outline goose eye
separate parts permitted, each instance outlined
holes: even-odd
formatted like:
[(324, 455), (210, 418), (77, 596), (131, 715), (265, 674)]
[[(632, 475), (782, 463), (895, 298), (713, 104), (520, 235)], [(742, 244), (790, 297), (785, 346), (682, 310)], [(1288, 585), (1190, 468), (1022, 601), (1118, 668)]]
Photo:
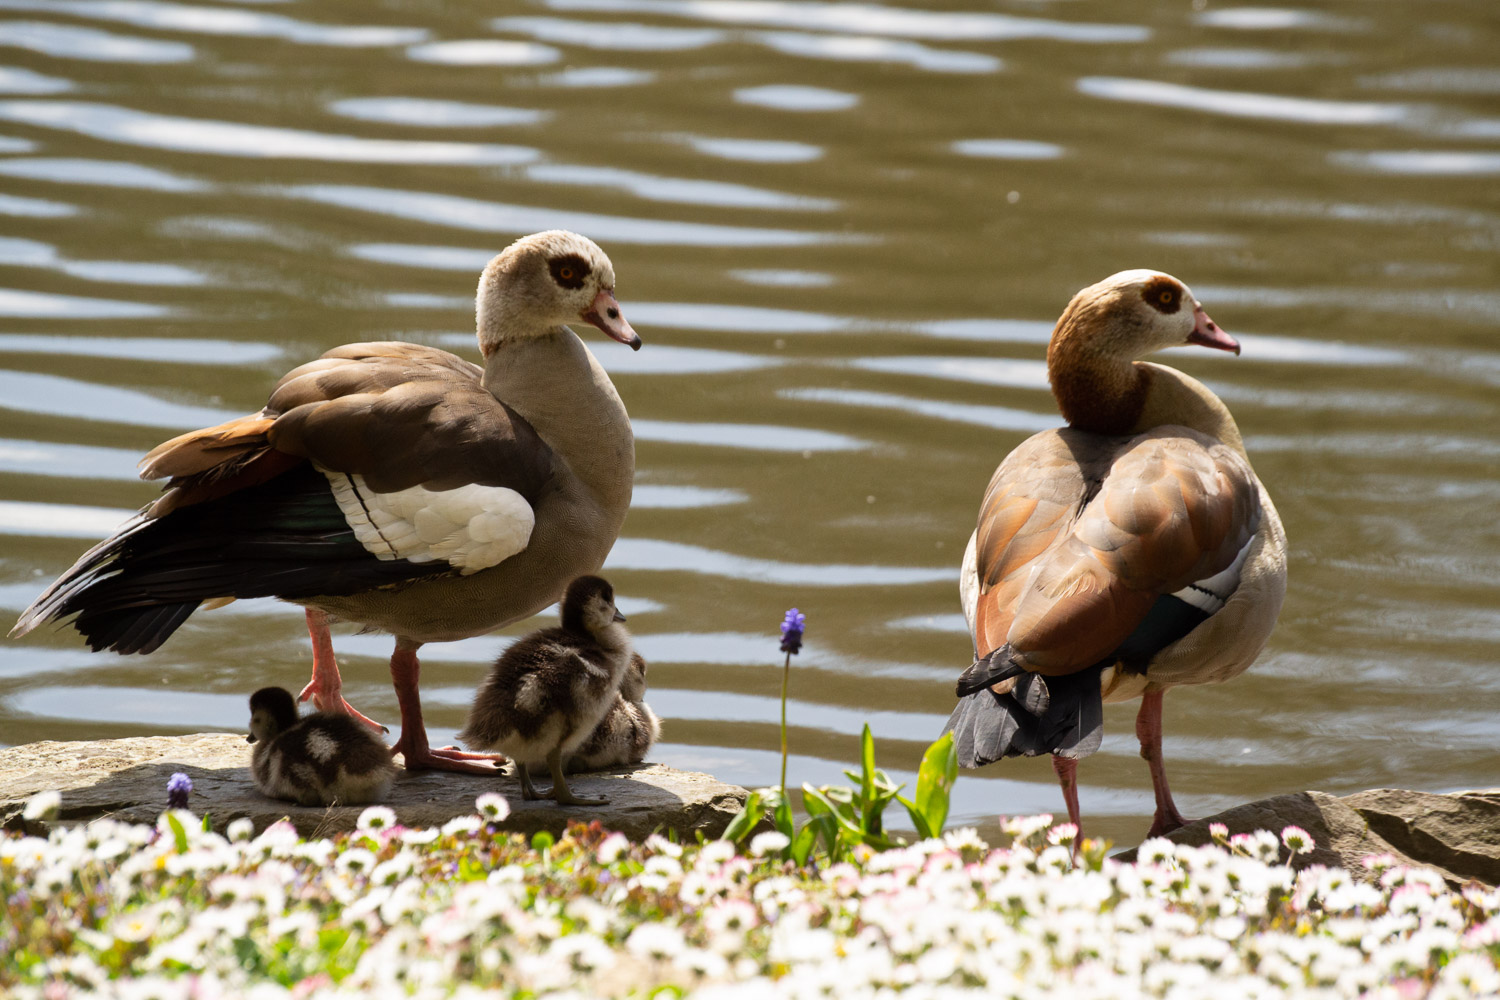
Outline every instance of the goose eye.
[(1169, 289), (1164, 289), (1159, 294), (1159, 301), (1164, 305), (1169, 305), (1175, 300), (1175, 293)]
[(559, 267), (558, 277), (562, 280), (566, 281), (571, 280), (576, 276), (573, 268), (568, 266)]

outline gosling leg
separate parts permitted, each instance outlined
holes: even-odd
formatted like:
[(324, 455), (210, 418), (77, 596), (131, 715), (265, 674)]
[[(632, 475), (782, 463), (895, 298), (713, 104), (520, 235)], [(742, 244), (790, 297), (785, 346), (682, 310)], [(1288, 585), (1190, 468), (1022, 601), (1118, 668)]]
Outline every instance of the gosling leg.
[(548, 754), (547, 763), (554, 783), (549, 797), (560, 804), (571, 805), (601, 805), (609, 803), (607, 797), (584, 797), (575, 795), (568, 787), (563, 769), (561, 749), (557, 747)]
[(532, 801), (545, 797), (537, 792), (531, 781), (528, 769), (526, 764), (518, 760), (516, 764), (517, 773), (520, 781), (523, 800)]

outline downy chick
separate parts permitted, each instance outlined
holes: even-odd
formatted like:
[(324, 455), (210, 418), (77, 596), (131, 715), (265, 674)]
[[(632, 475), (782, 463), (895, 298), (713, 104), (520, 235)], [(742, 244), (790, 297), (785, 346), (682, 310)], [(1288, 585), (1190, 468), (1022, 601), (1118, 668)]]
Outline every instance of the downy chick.
[[(597, 576), (582, 576), (571, 582), (561, 604), (561, 627), (538, 630), (518, 640), (501, 655), (477, 692), (468, 723), (457, 738), (472, 749), (498, 751), (514, 759), (524, 799), (551, 798), (562, 804), (603, 805), (608, 799), (576, 797), (568, 788), (561, 763), (587, 739), (614, 705), (631, 655), (631, 639), (615, 606), (612, 585)], [(529, 768), (544, 760), (554, 782), (551, 791), (541, 795), (532, 785)]]
[(296, 701), (288, 690), (267, 686), (250, 697), (251, 716), (247, 741), (254, 744), (251, 770), (256, 786), (269, 797), (293, 801), (305, 806), (359, 804), (377, 801), (387, 794), (397, 771), (387, 747), (367, 726), (344, 713), (315, 713), (299, 719)]
[(660, 736), (660, 721), (652, 709), (645, 703), (647, 663), (640, 654), (633, 652), (614, 705), (588, 738), (567, 761), (566, 769), (570, 772), (601, 770), (641, 763)]

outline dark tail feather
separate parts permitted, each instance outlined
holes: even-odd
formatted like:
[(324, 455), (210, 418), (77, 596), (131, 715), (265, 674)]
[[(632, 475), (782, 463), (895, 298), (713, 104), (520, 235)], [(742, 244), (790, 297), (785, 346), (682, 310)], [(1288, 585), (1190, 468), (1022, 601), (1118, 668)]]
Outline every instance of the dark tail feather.
[(959, 766), (974, 769), (1005, 757), (1051, 755), (1073, 758), (1087, 757), (1098, 749), (1102, 738), (1102, 704), (1099, 667), (1070, 675), (1049, 678), (1027, 673), (1020, 677), (1010, 694), (996, 694), (986, 686), (962, 698), (950, 717), (947, 729), (953, 731)]
[(94, 651), (110, 649), (123, 654), (153, 652), (182, 625), (198, 607), (199, 601), (131, 608), (98, 613), (82, 612), (73, 623)]
[(1025, 673), (1024, 667), (1013, 658), (1010, 645), (1005, 645), (984, 657), (978, 658), (962, 673), (956, 684), (955, 691), (956, 695), (961, 698), (1005, 680)]

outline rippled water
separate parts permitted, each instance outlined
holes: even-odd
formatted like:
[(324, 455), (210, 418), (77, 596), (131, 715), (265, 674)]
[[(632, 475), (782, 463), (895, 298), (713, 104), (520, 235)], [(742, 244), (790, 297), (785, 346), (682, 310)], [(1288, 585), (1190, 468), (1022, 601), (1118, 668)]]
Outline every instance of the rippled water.
[[(652, 701), (666, 721), (660, 759), (756, 786), (775, 780), (780, 671), (774, 627), (790, 604), (810, 614), (809, 644), (792, 677), (793, 777), (840, 781), (866, 719), (876, 730), (881, 761), (903, 778), (941, 727), (970, 648), (957, 610), (956, 565), (990, 470), (1025, 435), (1057, 423), (1041, 362), (1052, 321), (1075, 289), (1127, 266), (1172, 270), (1246, 346), (1240, 359), (1184, 351), (1171, 357), (1230, 403), (1291, 535), (1291, 586), (1279, 629), (1254, 670), (1228, 686), (1177, 690), (1167, 700), (1169, 770), (1187, 812), (1302, 788), (1494, 786), (1500, 773), (1500, 450), (1496, 318), (1500, 313), (1500, 30), (1488, 0), (1421, 5), (1331, 3), (1318, 8), (1001, 0), (989, 6), (686, 0), (545, 0), (482, 11), (475, 4), (0, 0), (0, 611), (17, 612), (82, 550), (155, 493), (133, 477), (137, 457), (167, 435), (258, 408), (280, 372), (346, 340), (403, 338), (473, 355), (471, 290), (482, 262), (518, 234), (571, 227), (603, 243), (617, 266), (621, 302), (648, 345), (637, 354), (594, 342), (632, 412), (640, 445), (637, 500), (609, 567), (652, 669)], [(200, 615), (149, 658), (87, 653), (68, 631), (0, 645), (0, 743), (241, 728), (247, 692), (265, 683), (302, 684), (310, 657), (298, 610), (256, 600)], [(1129, 843), (1144, 833), (1152, 800), (1126, 705), (1108, 709), (1104, 749), (1082, 767), (1083, 807), (1095, 830)], [(963, 778), (957, 789), (959, 819), (1062, 807), (1046, 760), (1017, 760)], [(500, 637), (426, 648), (425, 696), (435, 737), (451, 736)], [(383, 636), (338, 635), (351, 702), (394, 722)]]

